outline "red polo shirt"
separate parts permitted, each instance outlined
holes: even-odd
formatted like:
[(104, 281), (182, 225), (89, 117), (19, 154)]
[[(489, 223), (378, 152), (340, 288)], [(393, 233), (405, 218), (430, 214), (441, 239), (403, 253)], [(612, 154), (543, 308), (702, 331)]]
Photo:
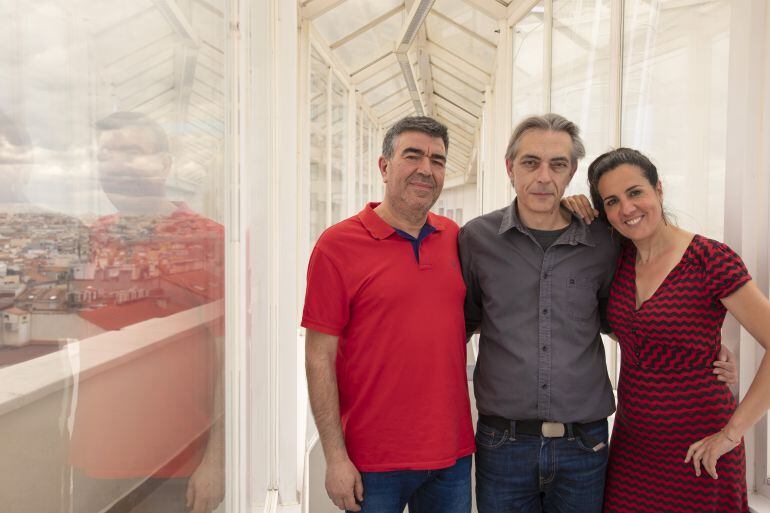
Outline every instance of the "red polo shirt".
[(422, 241), (417, 262), (412, 246), (373, 211), (378, 203), (370, 203), (358, 214), (327, 229), (317, 243), (310, 259), (302, 327), (339, 337), (336, 366), (341, 416), (347, 450), (352, 461), (360, 471), (420, 470), (445, 468), (475, 451), (467, 387), (465, 331), (463, 309), (465, 291), (457, 251), (458, 225), (445, 217), (428, 214), (428, 223), (437, 229)]

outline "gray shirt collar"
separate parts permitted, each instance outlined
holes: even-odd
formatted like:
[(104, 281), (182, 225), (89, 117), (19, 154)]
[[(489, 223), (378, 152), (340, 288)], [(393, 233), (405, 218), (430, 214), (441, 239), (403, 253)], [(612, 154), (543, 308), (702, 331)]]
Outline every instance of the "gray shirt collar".
[[(588, 225), (583, 222), (581, 218), (574, 213), (571, 213), (571, 223), (567, 230), (559, 239), (558, 243), (564, 243), (574, 245), (579, 243), (591, 247), (595, 247), (596, 245)], [(501, 235), (514, 227), (523, 234), (529, 234), (529, 230), (522, 222), (517, 213), (517, 201), (516, 198), (504, 211), (498, 234)]]

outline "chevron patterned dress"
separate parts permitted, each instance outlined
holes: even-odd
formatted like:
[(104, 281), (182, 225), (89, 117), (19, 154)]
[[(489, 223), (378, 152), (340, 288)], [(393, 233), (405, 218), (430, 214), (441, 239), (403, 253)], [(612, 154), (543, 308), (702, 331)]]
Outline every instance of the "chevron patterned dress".
[(618, 389), (618, 405), (611, 443), (606, 485), (604, 511), (610, 513), (650, 512), (667, 513), (748, 512), (745, 469), (745, 449), (743, 443), (720, 458), (717, 464), (718, 481), (704, 472), (697, 478), (692, 463), (685, 464), (684, 459), (691, 444), (719, 430), (726, 424), (736, 407), (736, 401), (726, 384), (717, 380), (711, 369), (721, 346), (721, 328), (727, 311), (719, 299), (729, 295), (751, 279), (739, 256), (724, 244), (696, 235), (681, 259), (652, 296), (636, 310), (635, 245), (627, 244), (622, 249), (608, 307), (608, 318), (621, 346), (621, 368)]

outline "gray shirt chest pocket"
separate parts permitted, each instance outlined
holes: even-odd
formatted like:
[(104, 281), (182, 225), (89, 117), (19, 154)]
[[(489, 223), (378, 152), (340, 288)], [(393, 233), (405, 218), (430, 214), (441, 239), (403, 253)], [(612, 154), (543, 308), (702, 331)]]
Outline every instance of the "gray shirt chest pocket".
[(598, 285), (596, 281), (590, 278), (570, 277), (566, 281), (566, 289), (570, 314), (571, 317), (576, 320), (589, 320), (597, 315), (598, 305), (598, 296), (597, 298)]

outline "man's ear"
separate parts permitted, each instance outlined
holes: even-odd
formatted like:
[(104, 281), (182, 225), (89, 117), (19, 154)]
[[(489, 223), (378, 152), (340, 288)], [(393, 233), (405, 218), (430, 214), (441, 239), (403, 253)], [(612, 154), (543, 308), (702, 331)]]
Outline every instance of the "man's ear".
[(383, 181), (383, 183), (387, 183), (387, 177), (389, 161), (384, 156), (380, 156), (378, 160), (378, 167), (380, 171)]
[(508, 175), (511, 182), (513, 182), (513, 176), (512, 161), (506, 158), (505, 163), (507, 174)]

